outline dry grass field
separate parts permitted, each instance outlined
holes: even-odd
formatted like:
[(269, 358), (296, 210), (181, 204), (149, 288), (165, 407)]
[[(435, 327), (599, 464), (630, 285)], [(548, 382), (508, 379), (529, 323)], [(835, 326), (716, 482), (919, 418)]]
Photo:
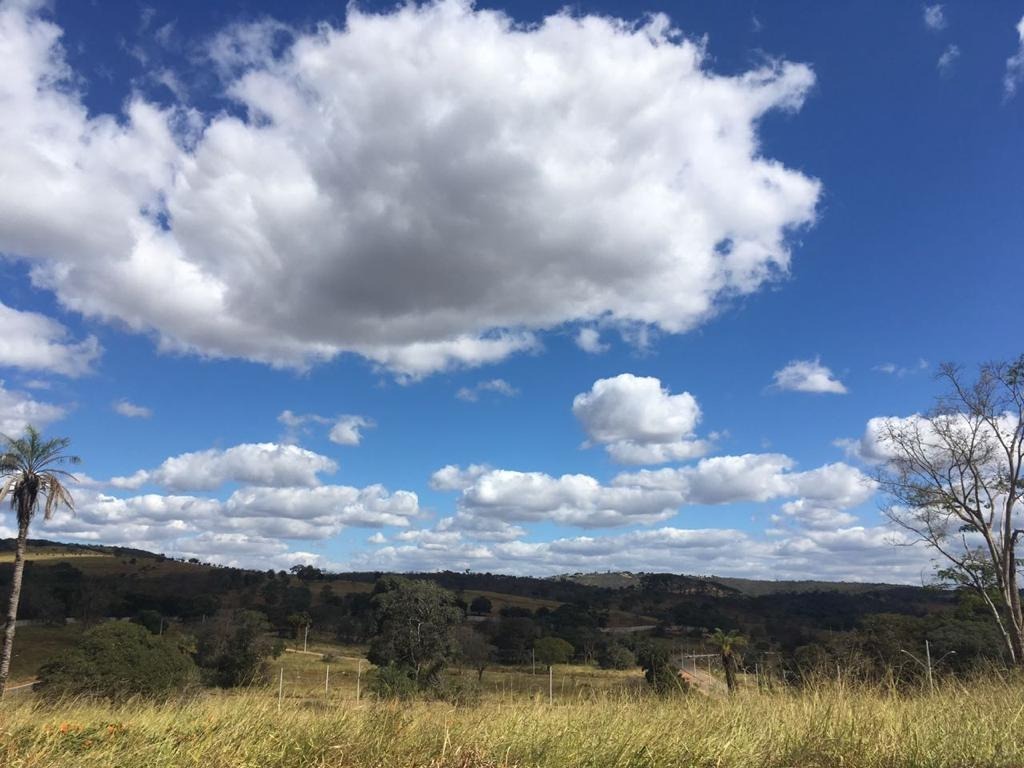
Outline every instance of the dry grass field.
[(122, 766), (126, 768), (196, 766), (224, 768), (326, 767), (349, 768), (476, 768), (517, 766), (543, 768), (648, 768), (659, 766), (790, 768), (976, 768), (1024, 765), (1024, 741), (1020, 737), (1023, 688), (1019, 683), (990, 682), (943, 687), (934, 695), (900, 695), (880, 689), (828, 686), (802, 692), (742, 693), (730, 699), (711, 700), (696, 695), (663, 701), (634, 691), (558, 700), (551, 706), (542, 696), (489, 696), (469, 707), (439, 702), (377, 702), (340, 695), (321, 702), (307, 696), (285, 696), (279, 711), (275, 685), (236, 693), (202, 693), (192, 698), (162, 703), (131, 702), (118, 706), (82, 701), (42, 704), (30, 696), (9, 698), (0, 709), (0, 765), (21, 768)]

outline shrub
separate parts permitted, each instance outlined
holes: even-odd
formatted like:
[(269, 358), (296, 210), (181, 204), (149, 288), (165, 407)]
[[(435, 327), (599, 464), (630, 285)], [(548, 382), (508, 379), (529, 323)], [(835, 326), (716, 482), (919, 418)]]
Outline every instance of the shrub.
[(615, 642), (610, 642), (600, 647), (597, 654), (597, 661), (599, 666), (603, 669), (625, 670), (635, 667), (637, 663), (634, 653), (619, 643)]
[(270, 657), (279, 655), (282, 644), (274, 642), (267, 634), (270, 628), (266, 616), (258, 611), (222, 611), (204, 625), (197, 638), (197, 660), (207, 681), (211, 684), (223, 687), (233, 687), (261, 681), (266, 678), (266, 660)]
[(659, 644), (651, 643), (641, 647), (637, 654), (637, 661), (643, 669), (647, 682), (656, 693), (663, 695), (686, 691), (689, 685), (679, 676), (678, 672), (672, 664), (669, 651), (665, 646)]
[(405, 669), (393, 663), (386, 666), (377, 668), (374, 673), (370, 676), (369, 689), (372, 694), (381, 699), (408, 699), (414, 696), (418, 689), (417, 682), (410, 677)]
[(552, 637), (543, 637), (534, 642), (534, 649), (536, 661), (544, 665), (563, 664), (568, 663), (574, 652), (573, 646), (568, 642), (560, 638)]
[(163, 696), (185, 689), (197, 680), (197, 670), (178, 635), (155, 635), (137, 624), (111, 620), (85, 632), (77, 646), (47, 663), (40, 669), (38, 690), (47, 696), (76, 695), (91, 695), (117, 699), (134, 695)]
[(489, 615), (492, 611), (492, 601), (485, 596), (481, 595), (473, 599), (469, 606), (470, 611), (474, 614), (481, 615)]

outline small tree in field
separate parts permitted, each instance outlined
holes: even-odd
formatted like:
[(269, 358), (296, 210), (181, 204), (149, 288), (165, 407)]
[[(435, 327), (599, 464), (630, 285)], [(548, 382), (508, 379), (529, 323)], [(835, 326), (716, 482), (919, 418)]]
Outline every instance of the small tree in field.
[(477, 681), (481, 681), (484, 673), (494, 656), (496, 648), (488, 642), (485, 636), (468, 626), (458, 627), (455, 633), (459, 662), (477, 671)]
[(479, 595), (471, 601), (469, 608), (471, 613), (479, 615), (489, 615), (492, 610), (492, 601), (485, 596)]
[(266, 678), (266, 665), (269, 658), (279, 656), (280, 648), (268, 635), (270, 626), (264, 613), (250, 610), (230, 611), (224, 610), (219, 612), (204, 624), (197, 637), (196, 659), (208, 683), (226, 688), (250, 684)]
[(652, 642), (648, 642), (639, 647), (636, 655), (637, 661), (643, 670), (646, 681), (656, 693), (663, 695), (686, 692), (688, 688), (687, 684), (680, 676), (678, 671), (672, 662), (669, 650), (666, 646)]
[(555, 637), (544, 637), (535, 641), (533, 647), (536, 661), (545, 666), (557, 664), (567, 664), (571, 659), (575, 651), (574, 647), (564, 639)]
[(25, 561), (29, 528), (37, 510), (40, 498), (44, 499), (44, 518), (48, 520), (61, 505), (73, 510), (73, 498), (63, 484), (68, 480), (74, 481), (74, 476), (59, 468), (63, 465), (81, 463), (79, 457), (65, 453), (71, 442), (67, 437), (44, 440), (35, 428), (27, 426), (24, 438), (15, 439), (0, 433), (0, 502), (9, 495), (16, 518), (18, 529), (13, 575), (7, 612), (2, 651), (0, 651), (0, 697), (4, 693), (9, 675)]
[(975, 593), (986, 604), (1002, 636), (1009, 659), (1015, 664), (1024, 664), (1024, 617), (1022, 613), (1016, 549), (1024, 530), (1022, 499), (1024, 480), (1024, 355), (1012, 363), (992, 363), (981, 366), (977, 380), (967, 381), (958, 367), (948, 363), (940, 367), (939, 376), (950, 388), (930, 413), (883, 422), (877, 436), (884, 456), (877, 480), (890, 499), (886, 512), (890, 519), (919, 538), (943, 557), (949, 567), (939, 571), (941, 577)]
[(458, 605), (454, 594), (431, 582), (406, 579), (387, 575), (377, 582), (372, 599), (376, 629), (367, 658), (378, 667), (391, 666), (407, 675), (416, 686), (432, 685), (438, 681), (441, 671), (457, 654), (455, 630), (463, 621), (464, 612)]
[(707, 639), (710, 643), (719, 653), (725, 673), (727, 686), (730, 693), (734, 692), (737, 688), (736, 674), (738, 666), (738, 651), (748, 643), (746, 639), (734, 629), (727, 633), (720, 629), (716, 629)]

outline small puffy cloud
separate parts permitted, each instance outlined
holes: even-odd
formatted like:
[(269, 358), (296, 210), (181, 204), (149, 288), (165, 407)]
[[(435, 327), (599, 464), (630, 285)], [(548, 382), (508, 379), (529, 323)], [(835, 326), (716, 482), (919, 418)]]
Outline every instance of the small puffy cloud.
[(519, 390), (514, 387), (503, 379), (497, 378), (486, 381), (482, 381), (471, 387), (462, 387), (456, 392), (456, 397), (467, 402), (474, 402), (478, 401), (481, 393), (491, 392), (506, 397), (512, 397), (519, 394)]
[(302, 486), (307, 487), (319, 485), (318, 473), (334, 473), (338, 464), (329, 458), (294, 445), (270, 443), (253, 444), (241, 444), (224, 450), (216, 449), (186, 453), (166, 459), (158, 468), (151, 470), (140, 470), (129, 476), (111, 478), (110, 485), (116, 488), (137, 489), (148, 484), (158, 485), (173, 491), (213, 491), (228, 483), (239, 483), (272, 487)]
[(28, 424), (41, 430), (66, 415), (66, 409), (61, 406), (36, 400), (28, 394), (4, 388), (4, 382), (0, 380), (0, 433), (13, 437), (21, 436)]
[(520, 24), (504, 13), (455, 0), (439, 0), (372, 13), (350, 8), (343, 28), (324, 24), (298, 32), (270, 19), (232, 27), (213, 37), (208, 54), (232, 108), (203, 112), (182, 101), (179, 72), (152, 59), (143, 66), (169, 89), (162, 105), (131, 93), (119, 114), (97, 114), (86, 107), (75, 84), (79, 79), (60, 44), (62, 30), (30, 3), (0, 4), (0, 47), (5, 65), (0, 114), (0, 252), (26, 262), (33, 285), (53, 291), (63, 307), (159, 339), (160, 349), (302, 368), (352, 352), (409, 380), (441, 370), (491, 363), (539, 346), (537, 334), (573, 323), (623, 325), (643, 338), (651, 331), (680, 334), (703, 324), (736, 296), (750, 295), (789, 271), (792, 232), (815, 222), (819, 181), (766, 155), (758, 128), (766, 113), (798, 110), (816, 80), (809, 66), (778, 60), (735, 74), (718, 74), (703, 42), (682, 36), (660, 13), (640, 22), (560, 11), (532, 25)]
[(278, 414), (277, 421), (284, 426), (285, 430), (281, 438), (282, 443), (294, 444), (299, 442), (300, 434), (309, 431), (308, 424), (328, 424), (330, 420), (314, 414), (299, 414), (287, 409)]
[(430, 480), (430, 487), (436, 490), (449, 491), (454, 490), (461, 491), (470, 486), (480, 477), (493, 469), (486, 465), (472, 464), (464, 469), (456, 465), (448, 465), (434, 472)]
[(147, 419), (152, 416), (152, 411), (150, 408), (133, 403), (125, 399), (122, 399), (114, 402), (112, 407), (115, 412), (127, 418), (138, 418)]
[(954, 44), (950, 44), (943, 52), (940, 56), (937, 62), (937, 68), (940, 74), (944, 76), (948, 76), (952, 74), (954, 67), (960, 56), (960, 50), (958, 46)]
[(596, 381), (589, 392), (579, 394), (574, 398), (572, 410), (592, 441), (604, 445), (612, 458), (621, 463), (638, 464), (652, 464), (696, 458), (707, 452), (709, 444), (695, 437), (695, 430), (701, 419), (701, 411), (696, 399), (688, 391), (673, 395), (655, 377), (640, 377), (626, 373), (615, 377)]
[(0, 335), (0, 365), (27, 370), (42, 371), (75, 377), (91, 372), (102, 351), (96, 336), (90, 336), (80, 341), (71, 340), (67, 329), (60, 323), (42, 314), (14, 309), (0, 302), (0, 328), (4, 329)]
[(933, 4), (931, 5), (925, 5), (923, 9), (923, 20), (927, 29), (934, 31), (939, 31), (943, 29), (947, 26), (947, 21), (944, 10), (943, 4)]
[(781, 369), (775, 372), (773, 386), (780, 390), (816, 393), (846, 394), (847, 389), (835, 376), (829, 368), (821, 364), (819, 359), (812, 360), (794, 360)]
[(579, 329), (574, 341), (578, 347), (589, 354), (599, 354), (608, 350), (609, 346), (601, 341), (601, 333), (597, 328), (591, 327), (583, 327)]
[(1004, 92), (1007, 99), (1014, 96), (1021, 81), (1024, 81), (1024, 18), (1023, 16), (1016, 26), (1018, 41), (1018, 49), (1016, 53), (1007, 59), (1004, 80)]
[(329, 432), (329, 438), (331, 442), (341, 445), (350, 446), (356, 446), (360, 444), (362, 437), (362, 430), (375, 427), (375, 423), (371, 420), (357, 415), (341, 415), (334, 423)]
[(311, 425), (330, 426), (328, 436), (331, 441), (339, 445), (356, 446), (361, 443), (364, 429), (372, 429), (377, 425), (373, 420), (363, 416), (347, 414), (331, 418), (315, 414), (298, 414), (290, 410), (286, 410), (280, 413), (277, 419), (286, 429), (281, 441), (290, 444), (298, 443), (301, 433), (309, 433)]

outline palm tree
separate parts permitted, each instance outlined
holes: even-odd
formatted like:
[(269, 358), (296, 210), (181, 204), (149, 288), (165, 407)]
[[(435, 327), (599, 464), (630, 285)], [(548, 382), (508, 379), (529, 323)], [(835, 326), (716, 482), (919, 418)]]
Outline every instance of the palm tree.
[(734, 629), (727, 633), (720, 629), (716, 629), (713, 633), (707, 636), (707, 640), (717, 649), (721, 657), (722, 664), (725, 671), (727, 687), (730, 693), (734, 692), (737, 688), (736, 673), (737, 663), (736, 652), (747, 644), (747, 639)]
[(45, 498), (43, 519), (50, 519), (54, 511), (62, 505), (73, 511), (73, 499), (64, 484), (67, 480), (75, 481), (74, 476), (58, 467), (67, 464), (80, 464), (81, 458), (65, 453), (70, 444), (69, 438), (53, 438), (45, 441), (36, 429), (29, 424), (23, 438), (16, 439), (0, 433), (0, 502), (9, 495), (16, 514), (18, 530), (14, 569), (0, 661), (0, 698), (4, 694), (9, 674), (24, 567), (29, 528), (41, 496)]

